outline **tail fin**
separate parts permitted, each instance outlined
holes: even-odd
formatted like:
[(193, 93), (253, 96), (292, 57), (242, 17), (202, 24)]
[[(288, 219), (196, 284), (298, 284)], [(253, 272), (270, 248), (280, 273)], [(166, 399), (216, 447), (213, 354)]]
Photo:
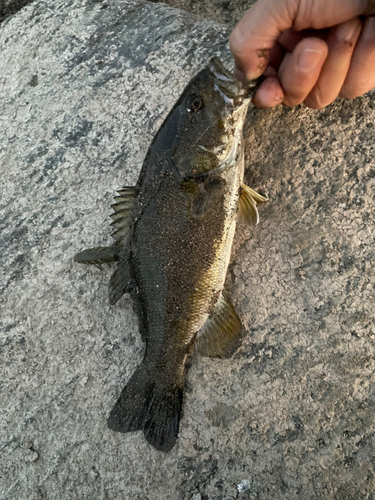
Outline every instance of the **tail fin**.
[(167, 386), (156, 380), (155, 374), (152, 374), (141, 365), (134, 374), (122, 392), (108, 419), (108, 427), (114, 431), (123, 432), (142, 430), (148, 442), (158, 450), (167, 452), (173, 447), (177, 438), (182, 408), (183, 392), (183, 384), (179, 385)]

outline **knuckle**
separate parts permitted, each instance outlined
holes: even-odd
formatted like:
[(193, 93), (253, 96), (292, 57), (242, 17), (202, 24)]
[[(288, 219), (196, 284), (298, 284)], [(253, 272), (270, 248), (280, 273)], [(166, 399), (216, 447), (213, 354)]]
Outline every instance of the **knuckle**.
[(289, 107), (293, 107), (298, 105), (302, 103), (304, 99), (304, 96), (296, 96), (289, 93), (284, 95), (283, 104)]
[(344, 99), (350, 99), (352, 98), (350, 94), (347, 90), (342, 89), (339, 94), (339, 98), (340, 97)]
[(310, 93), (304, 101), (305, 105), (313, 109), (321, 109), (328, 105), (332, 103), (336, 97), (331, 95), (329, 96), (317, 86), (310, 92)]
[(356, 81), (356, 82), (344, 84), (339, 94), (341, 98), (348, 99), (352, 99), (362, 95), (371, 90), (375, 84), (375, 81), (371, 82), (372, 81), (363, 82), (365, 81)]
[(357, 90), (353, 88), (347, 88), (341, 90), (339, 96), (345, 99), (352, 99), (362, 95), (362, 92)]
[(306, 98), (304, 102), (304, 104), (308, 107), (312, 109), (319, 110), (332, 103), (330, 102), (326, 102), (324, 103), (317, 101), (313, 98)]

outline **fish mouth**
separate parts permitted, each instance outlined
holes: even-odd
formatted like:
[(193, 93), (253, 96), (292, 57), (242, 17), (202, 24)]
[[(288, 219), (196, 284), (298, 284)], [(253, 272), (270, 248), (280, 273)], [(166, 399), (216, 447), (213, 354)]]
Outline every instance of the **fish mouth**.
[(244, 87), (224, 66), (218, 57), (214, 57), (209, 61), (208, 68), (214, 78), (215, 91), (217, 90), (227, 105), (236, 108), (245, 102), (249, 102), (255, 93), (259, 82), (256, 80), (252, 80)]

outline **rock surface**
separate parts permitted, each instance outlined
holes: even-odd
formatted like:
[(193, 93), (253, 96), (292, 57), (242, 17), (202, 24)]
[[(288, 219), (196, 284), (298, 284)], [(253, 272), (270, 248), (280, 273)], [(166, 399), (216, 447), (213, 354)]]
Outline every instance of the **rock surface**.
[(0, 0), (0, 23), (9, 17), (15, 14), (23, 7), (29, 3), (34, 0)]
[(196, 16), (201, 19), (207, 19), (226, 24), (231, 27), (235, 25), (256, 0), (150, 0), (156, 3), (164, 3), (176, 8), (183, 9), (194, 14)]
[(374, 92), (353, 101), (339, 101), (325, 110), (290, 109), (260, 110), (249, 114), (245, 132), (247, 143), (247, 183), (270, 196), (270, 201), (260, 208), (261, 222), (255, 229), (239, 227), (227, 284), (237, 309), (249, 332), (237, 354), (225, 361), (194, 357), (188, 375), (185, 408), (178, 443), (168, 455), (153, 450), (139, 433), (124, 435), (107, 430), (106, 418), (118, 394), (142, 358), (143, 347), (128, 296), (111, 308), (107, 294), (110, 269), (87, 268), (74, 263), (71, 257), (82, 248), (110, 243), (109, 208), (116, 188), (135, 183), (150, 141), (187, 82), (213, 54), (231, 63), (226, 46), (228, 32), (219, 25), (161, 5), (138, 1), (58, 0), (52, 4), (36, 0), (0, 27), (0, 131), (1, 192), (0, 371), (0, 497), (13, 500), (46, 498), (226, 500), (232, 498), (267, 499), (374, 499), (375, 324), (374, 315), (375, 110)]

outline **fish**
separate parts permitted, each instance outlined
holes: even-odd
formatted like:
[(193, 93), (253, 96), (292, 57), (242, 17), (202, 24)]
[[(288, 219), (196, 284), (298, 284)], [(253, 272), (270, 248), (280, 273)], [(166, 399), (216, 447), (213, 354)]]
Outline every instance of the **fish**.
[(217, 58), (213, 58), (188, 84), (156, 134), (148, 150), (136, 185), (122, 187), (114, 199), (112, 218), (114, 244), (108, 247), (98, 247), (85, 250), (74, 257), (75, 262), (87, 264), (117, 263), (109, 284), (109, 301), (114, 305), (126, 292), (131, 295), (138, 318), (141, 337), (146, 344), (144, 358), (122, 391), (108, 418), (108, 428), (123, 433), (141, 430), (149, 443), (158, 450), (168, 452), (176, 444), (183, 406), (187, 359), (195, 351), (204, 356), (228, 358), (238, 349), (243, 335), (242, 324), (224, 287), (237, 222), (257, 225), (259, 218), (257, 206), (268, 199), (243, 183), (244, 167), (243, 125), (258, 83), (254, 81), (243, 87)]

